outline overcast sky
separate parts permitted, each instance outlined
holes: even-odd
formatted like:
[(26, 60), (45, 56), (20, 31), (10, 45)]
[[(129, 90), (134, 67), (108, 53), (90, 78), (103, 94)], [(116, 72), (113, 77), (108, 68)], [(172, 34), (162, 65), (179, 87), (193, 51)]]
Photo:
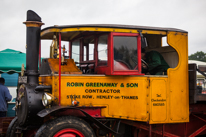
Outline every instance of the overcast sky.
[[(54, 0), (0, 0), (0, 51), (8, 48), (21, 51), (26, 52), (25, 48), (26, 42), (26, 26), (22, 22), (26, 21), (26, 14), (27, 10), (33, 10), (42, 18), (42, 22), (46, 24), (42, 28), (55, 25), (89, 24), (114, 24), (137, 25), (145, 26), (164, 27), (175, 28), (182, 29), (188, 31), (189, 35), (188, 42), (189, 40), (189, 54), (195, 53), (197, 51), (201, 51), (206, 52), (206, 34), (205, 36), (206, 28), (206, 0), (58, 0), (60, 1)], [(43, 57), (49, 56), (49, 51), (43, 51)], [(41, 45), (49, 47), (51, 45)]]

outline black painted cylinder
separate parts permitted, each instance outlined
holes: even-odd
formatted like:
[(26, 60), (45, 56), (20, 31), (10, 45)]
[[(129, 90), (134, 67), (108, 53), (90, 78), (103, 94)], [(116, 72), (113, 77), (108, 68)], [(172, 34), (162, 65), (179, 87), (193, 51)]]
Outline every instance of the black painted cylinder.
[(41, 18), (34, 12), (30, 10), (28, 10), (27, 13), (27, 21), (23, 23), (25, 23), (27, 27), (26, 42), (26, 67), (27, 83), (33, 85), (38, 85), (38, 75), (39, 77), (38, 70), (38, 58), (39, 52), (40, 34), (41, 26), (43, 23), (41, 22)]

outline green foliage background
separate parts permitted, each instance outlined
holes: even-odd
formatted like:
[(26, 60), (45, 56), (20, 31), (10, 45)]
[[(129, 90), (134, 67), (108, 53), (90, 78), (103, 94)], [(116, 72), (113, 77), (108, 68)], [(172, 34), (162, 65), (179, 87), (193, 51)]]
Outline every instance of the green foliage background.
[(194, 60), (206, 62), (206, 53), (205, 53), (202, 51), (197, 51), (196, 53), (192, 54), (189, 56), (189, 60)]

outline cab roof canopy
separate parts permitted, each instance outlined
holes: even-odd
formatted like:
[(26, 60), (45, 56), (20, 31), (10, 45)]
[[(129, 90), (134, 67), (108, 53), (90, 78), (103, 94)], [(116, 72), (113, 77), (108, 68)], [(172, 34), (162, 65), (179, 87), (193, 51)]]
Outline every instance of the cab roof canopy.
[(60, 26), (56, 25), (51, 27), (49, 27), (42, 29), (41, 34), (41, 39), (53, 39), (54, 34), (55, 35), (57, 35), (58, 32), (61, 32), (61, 39), (64, 41), (70, 41), (78, 37), (82, 37), (85, 35), (102, 33), (107, 32), (117, 32), (134, 33), (138, 33), (138, 31), (142, 31), (143, 34), (154, 34), (154, 31), (158, 31), (155, 33), (161, 35), (165, 36), (166, 34), (166, 32), (171, 31), (176, 32), (187, 33), (189, 32), (180, 29), (170, 28), (151, 27), (143, 26), (125, 25), (106, 24), (84, 24), (82, 25), (66, 25)]

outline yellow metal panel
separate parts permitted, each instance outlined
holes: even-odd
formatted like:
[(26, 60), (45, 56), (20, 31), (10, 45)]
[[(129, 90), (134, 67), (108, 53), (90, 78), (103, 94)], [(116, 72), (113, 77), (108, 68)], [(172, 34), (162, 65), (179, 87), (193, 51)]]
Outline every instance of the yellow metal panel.
[(53, 32), (60, 32), (60, 29), (54, 28), (50, 29), (48, 29), (42, 32), (41, 33), (40, 35), (42, 36), (48, 33)]
[[(69, 32), (84, 31), (94, 31), (109, 32), (115, 32), (130, 33), (138, 33), (138, 30), (136, 29), (128, 29), (112, 28), (105, 28), (99, 27), (101, 28), (95, 27), (81, 27), (79, 28), (68, 28), (60, 29), (54, 28), (48, 29), (42, 32), (41, 31), (41, 36), (43, 36), (47, 34), (47, 33), (54, 32), (64, 32), (62, 33)], [(155, 34), (166, 35), (166, 31), (157, 31), (147, 30), (143, 30), (142, 33), (145, 34)]]
[(170, 106), (169, 104), (170, 110), (170, 121), (173, 122), (183, 122), (189, 121), (189, 101), (188, 72), (188, 42), (187, 44), (188, 39), (187, 34), (183, 33), (171, 32), (168, 35), (168, 44), (175, 48), (178, 54), (179, 58), (179, 62), (176, 68), (172, 69), (171, 68), (168, 70), (169, 84), (169, 88)]
[(112, 28), (105, 28), (91, 27), (81, 27), (79, 28), (66, 28), (61, 30), (61, 32), (65, 32), (76, 31), (94, 31), (109, 32), (119, 32), (132, 33), (136, 33), (139, 31), (132, 29), (126, 29)]
[(53, 76), (52, 90), (52, 94), (55, 98), (54, 102), (57, 106), (59, 103), (59, 99), (58, 101), (59, 97), (59, 77), (57, 76)]
[(80, 102), (78, 106), (104, 106), (107, 108), (102, 109), (102, 116), (114, 118), (118, 118), (134, 120), (143, 121), (148, 121), (148, 117), (147, 98), (148, 98), (147, 93), (147, 79), (146, 77), (112, 76), (62, 76), (62, 81), (61, 85), (62, 89), (61, 101), (61, 105), (65, 106), (67, 105), (71, 105), (72, 99), (71, 97), (75, 97)]
[(39, 79), (39, 84), (48, 85), (52, 85), (52, 80), (53, 80), (52, 76), (48, 76), (44, 77), (40, 76)]
[[(65, 59), (65, 62), (67, 62), (63, 65), (61, 65), (61, 73), (64, 74), (82, 74), (81, 70), (79, 70), (77, 66), (75, 64), (73, 59)], [(50, 68), (53, 73), (58, 73), (59, 71), (59, 59), (50, 59), (52, 58), (48, 59), (48, 61)]]
[(168, 103), (167, 94), (167, 78), (162, 78), (158, 77), (160, 78), (151, 78), (151, 100), (150, 104), (151, 109), (150, 118), (150, 124), (153, 123), (161, 123), (166, 122), (167, 118), (167, 106), (168, 108), (167, 101)]
[(143, 30), (142, 33), (145, 34), (153, 34), (166, 35), (168, 33), (165, 31), (157, 31), (147, 30)]

